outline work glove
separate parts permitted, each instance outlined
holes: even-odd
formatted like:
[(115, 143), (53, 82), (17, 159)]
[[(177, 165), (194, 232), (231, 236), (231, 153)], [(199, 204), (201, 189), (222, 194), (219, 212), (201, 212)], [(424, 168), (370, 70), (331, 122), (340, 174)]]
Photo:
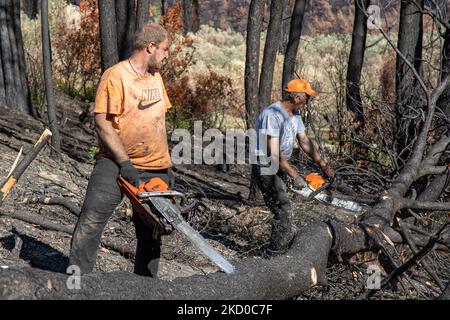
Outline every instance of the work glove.
[(293, 184), (296, 189), (302, 189), (307, 186), (307, 183), (304, 178), (299, 175), (293, 179)]
[(139, 187), (140, 183), (139, 174), (138, 170), (135, 168), (130, 160), (128, 160), (121, 163), (120, 164), (120, 175), (127, 181), (131, 184), (136, 187)]
[(325, 165), (321, 167), (322, 172), (328, 177), (330, 178), (334, 178), (335, 174), (334, 170), (327, 164), (325, 164)]

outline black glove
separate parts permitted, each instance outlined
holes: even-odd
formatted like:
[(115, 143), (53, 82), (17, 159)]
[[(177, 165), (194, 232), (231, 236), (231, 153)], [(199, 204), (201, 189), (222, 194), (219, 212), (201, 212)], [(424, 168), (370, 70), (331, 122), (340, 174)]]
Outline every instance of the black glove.
[(140, 183), (139, 174), (138, 170), (135, 168), (130, 160), (128, 160), (121, 163), (120, 164), (120, 175), (131, 184), (136, 187), (139, 187)]
[(298, 189), (302, 189), (307, 186), (307, 183), (304, 178), (299, 175), (298, 176), (294, 178), (293, 183), (294, 187)]

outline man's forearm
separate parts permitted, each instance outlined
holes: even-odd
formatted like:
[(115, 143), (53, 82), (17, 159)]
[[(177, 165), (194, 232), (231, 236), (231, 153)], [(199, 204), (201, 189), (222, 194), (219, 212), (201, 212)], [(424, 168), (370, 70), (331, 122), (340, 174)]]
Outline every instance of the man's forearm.
[(125, 161), (130, 160), (121, 141), (116, 132), (107, 132), (103, 130), (97, 130), (100, 139), (105, 147), (113, 158), (116, 163), (119, 164)]
[(281, 154), (280, 149), (279, 139), (278, 137), (274, 137), (268, 136), (267, 138), (267, 142), (268, 152), (270, 153), (271, 161), (274, 162), (278, 162), (279, 164), (280, 169), (285, 173), (294, 178), (298, 175), (297, 171), (291, 166), (285, 157)]
[(298, 176), (298, 172), (294, 169), (283, 155), (280, 155), (279, 159), (280, 163), (280, 167), (283, 172), (287, 174), (291, 177), (294, 178)]
[(322, 167), (326, 165), (326, 162), (322, 159), (320, 154), (317, 150), (309, 137), (304, 137), (299, 139), (300, 144), (302, 148), (305, 152), (311, 159)]
[(320, 154), (314, 146), (312, 150), (312, 151), (309, 155), (313, 161), (320, 165), (322, 167), (326, 165), (326, 162), (322, 159)]
[(130, 159), (126, 151), (120, 138), (117, 133), (112, 126), (109, 120), (107, 120), (105, 115), (99, 114), (95, 117), (96, 123), (96, 131), (101, 142), (115, 162), (119, 164)]

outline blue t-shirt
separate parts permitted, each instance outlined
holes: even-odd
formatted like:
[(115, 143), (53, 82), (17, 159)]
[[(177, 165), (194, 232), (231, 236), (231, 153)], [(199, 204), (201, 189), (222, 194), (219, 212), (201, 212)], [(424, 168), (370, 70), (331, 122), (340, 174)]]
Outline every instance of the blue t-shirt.
[(267, 149), (267, 135), (275, 137), (279, 137), (280, 143), (280, 151), (286, 159), (290, 158), (292, 154), (294, 144), (297, 134), (305, 132), (305, 127), (300, 115), (297, 111), (291, 117), (281, 105), (280, 101), (274, 103), (262, 111), (258, 118), (256, 125), (257, 143), (256, 155), (263, 156), (268, 156)]

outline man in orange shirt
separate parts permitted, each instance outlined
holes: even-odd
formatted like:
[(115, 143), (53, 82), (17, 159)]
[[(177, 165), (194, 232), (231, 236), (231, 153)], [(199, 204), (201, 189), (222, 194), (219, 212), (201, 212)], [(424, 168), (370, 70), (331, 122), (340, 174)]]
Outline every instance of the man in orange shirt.
[[(107, 222), (122, 199), (123, 195), (117, 183), (119, 174), (132, 184), (138, 186), (140, 182), (157, 176), (168, 182), (168, 170), (172, 165), (169, 153), (165, 120), (165, 113), (171, 106), (161, 77), (158, 72), (164, 60), (168, 59), (169, 41), (167, 31), (158, 24), (148, 24), (135, 34), (134, 54), (128, 59), (117, 64), (105, 71), (98, 87), (94, 110), (96, 127), (99, 140), (99, 152), (96, 158), (96, 164), (91, 175), (81, 213), (72, 238), (69, 264), (78, 266), (83, 274), (93, 270), (102, 233)], [(137, 244), (134, 273), (145, 276), (156, 276), (159, 263), (161, 240), (152, 238), (153, 230), (148, 226), (134, 212), (133, 219), (136, 231)]]

